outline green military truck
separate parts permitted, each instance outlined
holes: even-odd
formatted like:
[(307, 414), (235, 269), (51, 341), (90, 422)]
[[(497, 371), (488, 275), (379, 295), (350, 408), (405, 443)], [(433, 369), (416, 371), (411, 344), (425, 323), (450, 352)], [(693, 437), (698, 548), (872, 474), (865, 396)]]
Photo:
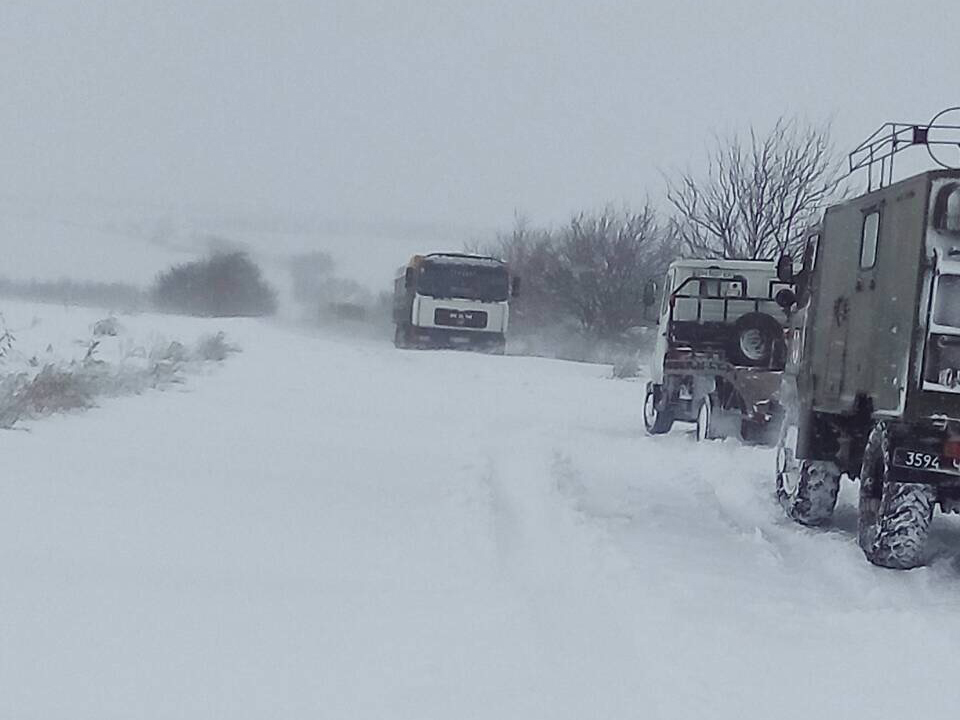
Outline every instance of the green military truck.
[[(908, 568), (923, 564), (925, 543), (935, 505), (947, 512), (960, 512), (960, 170), (936, 170), (887, 185), (826, 209), (821, 225), (807, 232), (801, 266), (796, 272), (791, 258), (783, 257), (778, 264), (778, 277), (796, 283), (796, 297), (787, 332), (788, 352), (781, 397), (787, 414), (777, 452), (776, 493), (788, 517), (810, 526), (826, 522), (834, 511), (841, 475), (859, 479), (858, 542), (868, 560), (883, 567)], [(927, 126), (894, 126), (887, 162), (902, 147), (927, 143)], [(875, 134), (869, 162), (883, 153)]]

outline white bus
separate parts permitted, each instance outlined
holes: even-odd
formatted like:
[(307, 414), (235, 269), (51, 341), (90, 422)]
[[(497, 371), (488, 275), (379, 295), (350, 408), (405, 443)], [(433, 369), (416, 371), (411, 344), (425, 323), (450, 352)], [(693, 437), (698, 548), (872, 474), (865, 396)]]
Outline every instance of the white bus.
[(395, 279), (393, 313), (395, 328), (395, 345), (400, 348), (468, 347), (500, 354), (504, 353), (509, 317), (509, 300), (518, 293), (519, 279), (511, 276), (506, 263), (493, 257), (455, 253), (432, 253), (425, 255), (416, 255), (404, 266), (400, 268)]

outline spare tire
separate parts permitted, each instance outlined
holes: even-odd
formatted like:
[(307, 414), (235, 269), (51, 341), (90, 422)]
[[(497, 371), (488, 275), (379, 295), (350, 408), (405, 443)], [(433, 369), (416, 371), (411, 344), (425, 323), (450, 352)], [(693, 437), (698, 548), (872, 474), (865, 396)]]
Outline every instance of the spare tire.
[(783, 343), (783, 329), (779, 322), (771, 316), (763, 313), (753, 312), (740, 317), (734, 325), (732, 335), (728, 344), (728, 356), (734, 363), (751, 367), (770, 367), (775, 359), (782, 355), (777, 346)]

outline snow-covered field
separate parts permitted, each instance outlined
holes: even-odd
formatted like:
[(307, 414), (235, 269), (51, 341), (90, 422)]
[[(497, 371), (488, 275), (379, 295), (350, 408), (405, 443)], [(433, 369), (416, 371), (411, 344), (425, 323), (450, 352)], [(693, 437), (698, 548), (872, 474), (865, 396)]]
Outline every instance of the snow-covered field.
[[(0, 719), (196, 718), (865, 718), (953, 716), (960, 696), (953, 673), (960, 671), (960, 527), (940, 516), (930, 565), (911, 572), (888, 572), (868, 565), (855, 545), (855, 487), (845, 486), (833, 528), (805, 530), (784, 520), (771, 493), (772, 452), (728, 441), (696, 444), (682, 427), (659, 439), (645, 437), (639, 425), (642, 383), (610, 380), (610, 368), (530, 358), (396, 350), (387, 342), (256, 321), (213, 321), (145, 315), (119, 318), (130, 337), (191, 339), (220, 329), (243, 350), (177, 390), (106, 399), (87, 413), (55, 416), (0, 434), (4, 470), (0, 479)], [(97, 313), (38, 305), (3, 308), (20, 344), (41, 348), (88, 335)]]

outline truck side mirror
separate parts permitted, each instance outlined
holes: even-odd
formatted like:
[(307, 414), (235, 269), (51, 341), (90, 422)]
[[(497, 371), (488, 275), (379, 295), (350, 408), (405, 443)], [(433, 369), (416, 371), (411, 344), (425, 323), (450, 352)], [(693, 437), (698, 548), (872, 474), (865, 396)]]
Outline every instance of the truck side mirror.
[(655, 305), (657, 301), (657, 283), (653, 280), (649, 280), (644, 287), (643, 300), (643, 305), (646, 307), (650, 307)]
[(415, 283), (415, 270), (411, 267), (407, 267), (405, 271), (405, 279), (404, 277), (405, 288), (409, 289), (413, 287)]
[(518, 297), (520, 294), (521, 280), (519, 276), (513, 276), (511, 279), (511, 295), (514, 297)]
[(784, 253), (779, 258), (777, 262), (776, 269), (777, 278), (782, 282), (790, 283), (794, 282), (793, 259), (791, 255)]

